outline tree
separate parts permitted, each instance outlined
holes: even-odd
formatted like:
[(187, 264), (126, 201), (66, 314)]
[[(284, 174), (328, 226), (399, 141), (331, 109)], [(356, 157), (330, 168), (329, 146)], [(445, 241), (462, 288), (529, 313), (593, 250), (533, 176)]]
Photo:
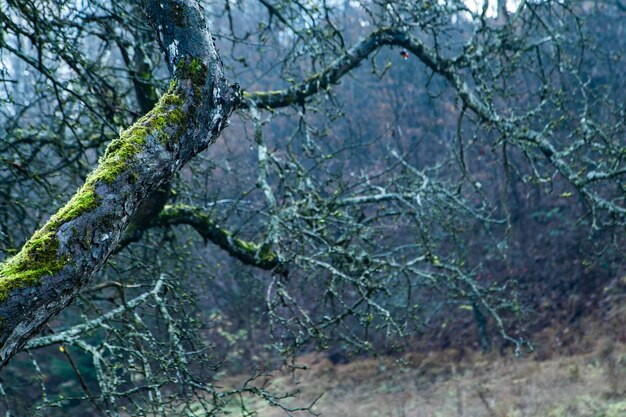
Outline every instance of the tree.
[[(32, 340), (49, 320), (69, 305), (110, 257), (135, 242), (150, 241), (150, 230), (186, 224), (242, 264), (263, 272), (268, 282), (267, 307), (283, 349), (315, 340), (323, 347), (331, 336), (368, 350), (371, 328), (402, 336), (414, 327), (415, 319), (433, 314), (437, 307), (428, 303), (432, 294), (467, 308), (476, 318), (484, 349), (490, 346), (488, 322), (510, 343), (521, 346), (521, 338), (509, 335), (505, 321), (521, 310), (511, 289), (513, 274), (481, 283), (484, 270), (515, 270), (523, 238), (525, 218), (524, 201), (536, 189), (554, 188), (552, 201), (534, 196), (537, 212), (551, 223), (555, 209), (571, 221), (590, 219), (591, 225), (560, 228), (573, 236), (593, 229), (600, 248), (622, 246), (625, 208), (622, 76), (612, 76), (610, 68), (624, 58), (610, 52), (589, 53), (587, 43), (599, 41), (590, 22), (598, 16), (619, 20), (619, 4), (520, 2), (491, 11), (488, 5), (476, 9), (461, 1), (435, 2), (307, 2), (225, 3), (221, 13), (210, 7), (226, 45), (230, 46), (228, 65), (234, 79), (255, 86), (246, 72), (251, 67), (267, 71), (267, 78), (283, 88), (267, 92), (248, 92), (229, 82), (200, 5), (194, 1), (147, 2), (148, 28), (142, 11), (132, 4), (103, 2), (85, 10), (65, 3), (7, 2), (0, 43), (2, 50), (37, 73), (49, 93), (23, 92), (42, 99), (34, 104), (18, 106), (7, 88), (4, 98), (15, 103), (4, 117), (15, 123), (4, 132), (8, 143), (2, 148), (4, 201), (29, 196), (20, 183), (24, 178), (53, 194), (60, 185), (42, 177), (58, 171), (77, 180), (114, 131), (138, 113), (147, 113), (110, 142), (76, 194), (1, 267), (2, 366), (29, 342), (29, 349), (60, 343), (81, 345), (101, 368), (106, 358), (81, 338), (102, 327), (123, 316), (133, 329), (154, 326), (133, 312), (150, 302), (166, 327), (169, 364), (182, 373), (166, 381), (181, 384), (197, 380), (188, 358), (194, 342), (181, 327), (182, 319), (163, 294), (174, 268), (163, 267), (150, 288), (106, 313)], [(244, 170), (252, 157), (240, 149), (235, 170), (212, 176), (241, 196), (220, 214), (218, 193), (186, 191), (186, 198), (195, 204), (175, 203), (168, 185), (182, 167), (213, 143), (229, 123), (235, 110), (242, 112), (230, 131), (245, 137), (250, 124), (256, 172)], [(345, 78), (371, 57), (373, 72), (401, 85), (392, 98), (380, 96)], [(396, 61), (406, 57), (425, 74), (407, 74), (428, 86), (406, 96), (411, 84), (376, 61), (391, 46)], [(432, 120), (445, 120), (430, 129), (415, 124), (410, 137), (400, 129), (407, 106), (434, 106)], [(119, 81), (104, 55), (68, 45), (77, 40), (84, 45), (116, 45), (128, 82)], [(16, 240), (11, 226), (19, 216), (37, 224), (36, 205), (6, 210), (2, 233), (6, 248)], [(341, 100), (363, 111), (362, 125), (381, 137), (356, 138), (359, 129), (342, 116)], [(117, 387), (100, 368), (100, 409), (116, 408)], [(150, 349), (159, 349), (159, 337), (132, 342), (143, 360), (141, 377), (150, 380)], [(157, 39), (172, 80), (166, 93), (156, 100), (160, 67), (152, 39)], [(39, 108), (56, 102), (52, 115), (59, 117), (51, 129), (34, 128)], [(267, 57), (242, 53), (250, 41), (268, 48)], [(147, 384), (156, 408), (163, 407), (161, 384)], [(249, 24), (236, 8), (253, 8), (262, 18)], [(209, 165), (203, 162), (185, 174), (192, 185)], [(332, 92), (341, 80), (357, 91), (348, 97)], [(124, 286), (104, 278), (101, 289)], [(132, 88), (135, 98), (128, 103), (122, 98)], [(437, 140), (420, 146), (419, 135)], [(12, 75), (18, 66), (13, 63), (3, 71)], [(80, 78), (73, 85), (63, 70)], [(30, 162), (55, 165), (31, 168)], [(438, 94), (442, 109), (431, 104)], [(291, 137), (278, 146), (275, 137)], [(204, 386), (218, 404), (218, 394)], [(411, 152), (418, 145), (425, 155)], [(173, 306), (186, 304), (182, 296)]]

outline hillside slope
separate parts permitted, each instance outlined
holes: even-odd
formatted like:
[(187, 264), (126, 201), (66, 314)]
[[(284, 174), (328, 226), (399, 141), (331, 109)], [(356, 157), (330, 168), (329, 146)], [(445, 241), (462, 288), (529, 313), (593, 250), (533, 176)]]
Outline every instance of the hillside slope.
[[(257, 384), (265, 383), (266, 390), (283, 393), (299, 389), (300, 395), (287, 403), (293, 406), (305, 406), (321, 395), (311, 410), (327, 417), (353, 416), (358, 417), (536, 417), (626, 417), (626, 291), (618, 291), (606, 299), (611, 303), (574, 323), (563, 324), (546, 329), (533, 337), (537, 350), (520, 358), (462, 352), (457, 349), (409, 354), (397, 358), (359, 359), (347, 364), (332, 364), (324, 354), (311, 354), (298, 359), (308, 369), (291, 372), (277, 371)], [(286, 416), (285, 412), (256, 399), (248, 398), (243, 401), (248, 411), (257, 411), (260, 417)], [(246, 415), (239, 404), (232, 403), (228, 410), (233, 415)], [(237, 385), (237, 377), (220, 381), (227, 386)], [(294, 416), (310, 415), (299, 410)]]

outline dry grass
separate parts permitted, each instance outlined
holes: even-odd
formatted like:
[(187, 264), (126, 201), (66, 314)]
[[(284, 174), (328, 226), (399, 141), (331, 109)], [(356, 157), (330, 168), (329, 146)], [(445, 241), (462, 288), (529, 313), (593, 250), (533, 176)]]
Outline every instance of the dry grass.
[[(445, 358), (435, 354), (425, 357), (420, 364), (400, 364), (387, 360), (361, 360), (345, 365), (333, 365), (326, 359), (310, 356), (302, 359), (310, 364), (310, 370), (287, 375), (276, 374), (269, 388), (281, 393), (300, 387), (301, 394), (291, 405), (303, 405), (324, 393), (312, 409), (324, 416), (453, 417), (519, 417), (523, 416), (578, 417), (626, 417), (626, 345), (613, 346), (610, 356), (604, 356), (604, 345), (590, 353), (539, 361), (530, 357), (519, 359), (490, 358), (478, 355), (471, 360), (458, 363), (444, 362)], [(249, 404), (250, 408), (258, 411), (260, 417), (285, 416), (285, 412), (258, 402)], [(238, 415), (234, 407), (230, 411)], [(308, 415), (301, 412), (293, 415)]]
[[(300, 389), (300, 396), (287, 403), (293, 406), (303, 406), (323, 394), (313, 407), (313, 411), (327, 417), (341, 416), (370, 417), (524, 417), (626, 417), (626, 310), (623, 306), (626, 297), (620, 297), (610, 310), (582, 320), (577, 326), (546, 330), (536, 337), (539, 346), (538, 353), (520, 358), (467, 354), (462, 358), (457, 350), (408, 354), (401, 358), (365, 359), (342, 365), (333, 365), (321, 354), (306, 355), (298, 361), (309, 369), (286, 373), (278, 371), (268, 380), (268, 389), (280, 393)], [(247, 405), (261, 417), (286, 416), (285, 412), (262, 401), (250, 398)], [(577, 348), (561, 342), (565, 334), (569, 336)], [(228, 411), (236, 416), (241, 415), (241, 410), (234, 406)], [(221, 381), (226, 385), (236, 384), (236, 377)], [(294, 416), (310, 415), (304, 412), (294, 412)]]

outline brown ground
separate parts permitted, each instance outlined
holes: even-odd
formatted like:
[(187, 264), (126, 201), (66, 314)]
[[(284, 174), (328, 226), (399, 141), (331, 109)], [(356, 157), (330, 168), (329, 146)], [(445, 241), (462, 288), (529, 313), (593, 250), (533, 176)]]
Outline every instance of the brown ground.
[[(300, 396), (287, 402), (292, 406), (304, 406), (323, 394), (311, 410), (324, 416), (385, 417), (518, 417), (526, 416), (566, 417), (626, 417), (626, 276), (607, 300), (611, 301), (603, 311), (597, 311), (575, 323), (547, 329), (533, 337), (538, 349), (535, 353), (518, 358), (460, 352), (456, 349), (425, 353), (409, 353), (400, 358), (362, 359), (341, 365), (333, 365), (325, 356), (318, 354), (307, 355), (298, 360), (309, 369), (286, 373), (279, 371), (267, 378), (268, 390), (280, 393), (300, 389)], [(249, 398), (244, 401), (249, 411), (257, 411), (259, 417), (286, 416), (285, 412), (258, 399)], [(229, 410), (234, 416), (244, 415), (240, 406), (233, 403)], [(225, 386), (236, 385), (237, 378), (231, 377), (222, 381)], [(306, 412), (293, 412), (293, 416), (306, 416)]]

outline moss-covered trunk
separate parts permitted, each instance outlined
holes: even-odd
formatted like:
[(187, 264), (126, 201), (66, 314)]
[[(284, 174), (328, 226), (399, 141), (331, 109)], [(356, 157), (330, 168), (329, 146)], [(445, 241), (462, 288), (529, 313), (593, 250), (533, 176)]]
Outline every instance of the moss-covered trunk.
[(101, 267), (117, 244), (139, 204), (195, 155), (212, 143), (222, 130), (239, 99), (238, 91), (230, 87), (224, 78), (220, 60), (205, 22), (202, 10), (195, 0), (161, 0), (148, 2), (147, 11), (173, 75), (171, 87), (152, 110), (124, 132), (109, 145), (97, 168), (91, 173), (85, 184), (68, 203), (53, 216), (43, 228), (36, 232), (17, 255), (0, 265), (0, 365), (4, 366), (15, 353), (54, 315), (61, 311), (89, 281), (94, 272)]

